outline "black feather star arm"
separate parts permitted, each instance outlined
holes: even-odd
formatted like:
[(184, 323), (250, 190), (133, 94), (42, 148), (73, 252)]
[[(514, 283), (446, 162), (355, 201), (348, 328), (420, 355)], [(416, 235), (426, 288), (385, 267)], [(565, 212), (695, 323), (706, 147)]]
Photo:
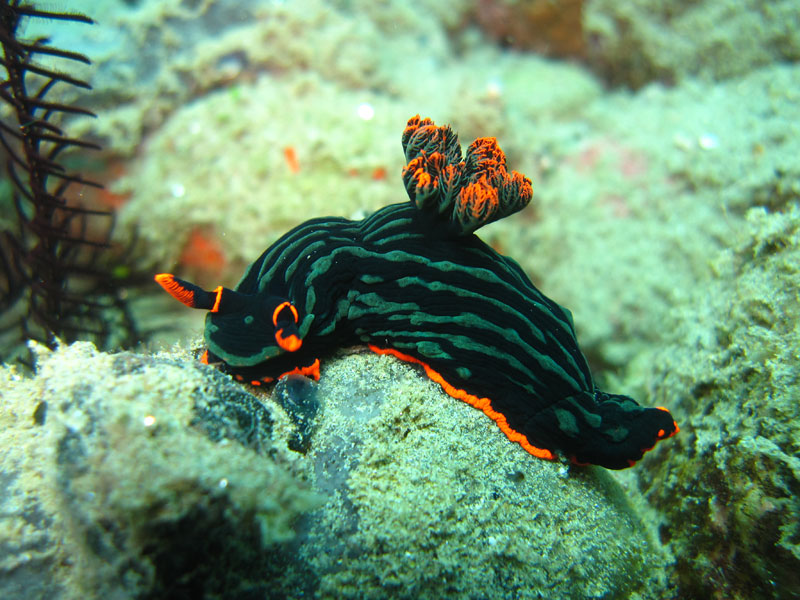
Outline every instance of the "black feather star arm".
[(82, 205), (78, 199), (83, 188), (103, 186), (63, 167), (61, 155), (70, 151), (100, 149), (96, 144), (68, 136), (63, 129), (64, 117), (77, 114), (94, 116), (91, 111), (58, 100), (54, 88), (76, 87), (90, 89), (89, 83), (49, 66), (55, 62), (68, 65), (77, 62), (89, 64), (87, 56), (51, 46), (47, 38), (21, 39), (21, 24), (27, 19), (43, 19), (55, 24), (62, 21), (90, 24), (94, 22), (84, 14), (43, 11), (21, 0), (0, 0), (0, 76), (0, 154), (4, 154), (7, 179), (0, 192), (0, 360), (25, 359), (24, 341), (33, 339), (51, 346), (57, 338), (66, 341), (90, 339), (102, 347), (131, 345), (140, 337), (123, 289), (125, 278), (117, 276), (108, 256), (114, 214)]

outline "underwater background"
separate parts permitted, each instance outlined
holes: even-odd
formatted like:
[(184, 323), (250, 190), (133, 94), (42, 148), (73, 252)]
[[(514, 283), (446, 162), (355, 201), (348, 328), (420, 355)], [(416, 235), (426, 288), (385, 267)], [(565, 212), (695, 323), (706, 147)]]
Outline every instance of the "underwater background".
[[(135, 296), (134, 315), (152, 334), (136, 348), (97, 348), (83, 340), (51, 350), (38, 345), (35, 375), (8, 364), (0, 372), (0, 598), (800, 598), (800, 5), (794, 0), (422, 0), (392, 1), (72, 0), (44, 5), (51, 10), (83, 12), (96, 24), (32, 20), (19, 32), (86, 55), (93, 63), (67, 66), (94, 89), (66, 89), (63, 98), (97, 114), (67, 119), (69, 134), (99, 143), (103, 149), (71, 157), (86, 175), (105, 183), (105, 190), (78, 189), (81, 201), (116, 212), (115, 240), (137, 271), (176, 273), (208, 288), (235, 285), (246, 267), (284, 232), (306, 219), (330, 214), (358, 219), (390, 203), (403, 201), (401, 132), (415, 113), (453, 127), (463, 141), (495, 135), (513, 167), (533, 180), (532, 206), (479, 231), (484, 242), (517, 260), (539, 289), (569, 310), (599, 386), (628, 394), (644, 405), (669, 407), (682, 431), (621, 472), (536, 460), (508, 441), (485, 415), (449, 397), (419, 370), (391, 359), (349, 350), (324, 366), (319, 384), (284, 382), (267, 391), (244, 387), (196, 361), (204, 317), (156, 294)], [(291, 410), (298, 402), (314, 406), (313, 425)]]

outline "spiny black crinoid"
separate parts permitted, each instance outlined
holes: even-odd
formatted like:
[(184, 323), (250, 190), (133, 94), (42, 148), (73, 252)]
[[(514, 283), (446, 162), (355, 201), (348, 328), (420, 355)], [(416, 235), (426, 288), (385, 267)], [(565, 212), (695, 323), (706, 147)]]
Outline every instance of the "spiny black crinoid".
[(4, 154), (7, 179), (0, 189), (0, 360), (25, 360), (24, 340), (33, 339), (52, 346), (56, 337), (66, 341), (89, 339), (104, 347), (131, 344), (138, 336), (119, 277), (114, 277), (108, 251), (113, 214), (82, 205), (78, 198), (86, 187), (103, 187), (64, 167), (63, 157), (78, 150), (100, 149), (95, 143), (67, 136), (63, 128), (65, 119), (76, 115), (94, 116), (92, 112), (60, 100), (65, 90), (77, 88), (91, 89), (87, 82), (65, 73), (60, 66), (91, 62), (83, 54), (53, 47), (47, 37), (23, 39), (25, 20), (35, 20), (54, 27), (63, 22), (92, 24), (91, 18), (77, 13), (48, 12), (21, 0), (0, 0), (0, 77), (0, 154)]

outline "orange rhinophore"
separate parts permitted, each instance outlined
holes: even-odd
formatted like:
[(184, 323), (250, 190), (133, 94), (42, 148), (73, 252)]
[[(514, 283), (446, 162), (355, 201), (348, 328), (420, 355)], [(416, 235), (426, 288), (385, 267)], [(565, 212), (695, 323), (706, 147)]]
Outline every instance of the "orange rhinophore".
[(184, 285), (170, 273), (156, 274), (154, 280), (168, 293), (173, 297), (185, 305), (192, 308), (195, 306), (194, 290)]
[(288, 310), (289, 314), (292, 316), (294, 323), (298, 323), (299, 315), (297, 310), (289, 301), (284, 301), (275, 308), (272, 315), (272, 319), (273, 325), (278, 326), (279, 316), (285, 311), (283, 310)]
[(213, 313), (218, 312), (223, 291), (222, 285), (211, 292), (206, 291), (196, 285), (178, 278), (169, 273), (161, 273), (154, 276), (155, 281), (168, 293), (174, 298), (190, 308), (196, 308), (208, 310)]

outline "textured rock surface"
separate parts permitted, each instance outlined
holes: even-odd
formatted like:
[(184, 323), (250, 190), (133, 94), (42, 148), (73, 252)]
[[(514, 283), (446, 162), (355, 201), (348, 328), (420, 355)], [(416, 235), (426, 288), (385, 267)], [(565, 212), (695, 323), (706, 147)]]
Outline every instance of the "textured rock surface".
[(696, 304), (691, 294), (713, 279), (712, 259), (748, 234), (745, 215), (753, 206), (781, 212), (800, 198), (800, 129), (800, 65), (775, 65), (714, 85), (693, 80), (671, 88), (654, 83), (636, 94), (614, 93), (587, 103), (576, 121), (557, 119), (529, 135), (549, 166), (538, 175), (529, 172), (534, 182), (533, 207), (520, 215), (521, 221), (495, 224), (480, 235), (519, 261), (540, 289), (573, 312), (581, 346), (596, 369), (619, 374), (633, 369), (637, 375), (618, 387), (649, 404), (647, 374), (637, 366), (650, 361), (649, 349), (659, 347), (672, 330), (666, 319), (674, 306)]
[[(97, 353), (89, 344), (79, 343), (42, 356), (37, 376), (25, 379), (4, 368), (0, 417), (3, 454), (2, 475), (8, 493), (0, 499), (0, 591), (5, 598), (198, 597), (201, 589), (208, 598), (385, 598), (474, 598), (666, 597), (666, 559), (614, 481), (603, 470), (577, 468), (536, 460), (506, 439), (486, 416), (451, 398), (411, 368), (388, 357), (353, 355), (328, 362), (318, 386), (285, 385), (271, 397), (256, 397), (190, 357)], [(291, 416), (281, 406), (320, 403), (306, 455), (287, 450), (294, 433)]]
[(287, 565), (281, 558), (284, 546), (294, 537), (292, 521), (303, 512), (318, 505), (318, 498), (299, 476), (289, 453), (271, 441), (280, 421), (254, 398), (223, 376), (188, 359), (99, 354), (86, 342), (41, 355), (37, 377), (26, 380), (3, 368), (0, 401), (3, 494), (0, 498), (0, 596), (7, 598), (129, 598), (202, 597), (285, 597), (284, 582), (296, 587), (299, 564)]
[(649, 81), (674, 82), (693, 75), (713, 81), (744, 74), (755, 68), (772, 63), (800, 60), (800, 11), (795, 0), (682, 0), (666, 2), (662, 0), (631, 0), (624, 2), (612, 0), (591, 0), (585, 5), (584, 26), (591, 59), (609, 81), (639, 87)]
[(584, 0), (562, 0), (558, 2), (547, 0), (477, 0), (475, 11), (476, 20), (483, 30), (501, 44), (520, 49), (531, 50), (541, 54), (562, 57), (579, 57), (583, 55), (585, 47), (585, 40), (582, 27), (582, 16)]
[(314, 465), (315, 488), (330, 498), (318, 521), (311, 527), (308, 543), (301, 552), (321, 576), (320, 593), (325, 598), (626, 598), (637, 592), (643, 597), (664, 597), (664, 557), (648, 539), (647, 528), (632, 512), (619, 487), (603, 469), (574, 469), (533, 458), (508, 441), (490, 420), (476, 410), (443, 394), (437, 384), (419, 378), (415, 370), (388, 357), (365, 355), (338, 361), (324, 371), (319, 394), (325, 401), (324, 415), (310, 455)]
[(716, 279), (705, 289), (696, 291), (693, 305), (682, 308), (671, 322), (674, 332), (671, 342), (651, 356), (655, 401), (673, 407), (682, 429), (670, 454), (657, 456), (639, 473), (646, 498), (665, 515), (660, 536), (674, 551), (683, 588), (682, 597), (760, 598), (796, 598), (800, 585), (800, 462), (800, 418), (798, 357), (800, 353), (800, 210), (794, 205), (779, 213), (754, 208), (748, 215), (745, 239), (716, 258)]

